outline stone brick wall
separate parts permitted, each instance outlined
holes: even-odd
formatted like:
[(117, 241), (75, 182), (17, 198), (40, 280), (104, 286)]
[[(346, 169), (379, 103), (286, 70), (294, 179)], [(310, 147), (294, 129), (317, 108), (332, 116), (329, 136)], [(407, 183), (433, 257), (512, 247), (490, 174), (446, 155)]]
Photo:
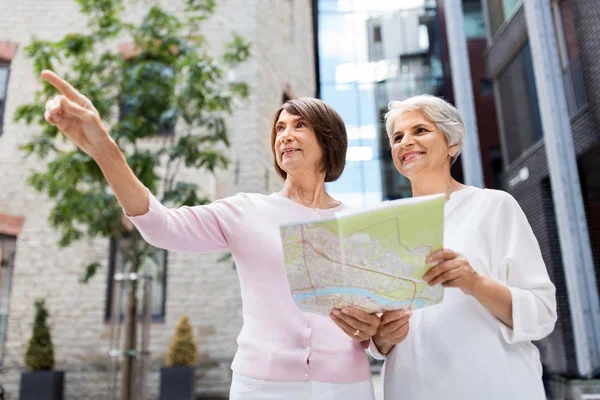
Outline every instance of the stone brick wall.
[[(19, 46), (12, 58), (3, 133), (0, 137), (0, 215), (25, 217), (18, 239), (12, 288), (5, 357), (0, 372), (0, 382), (8, 393), (8, 399), (15, 399), (18, 393), (19, 375), (24, 366), (24, 350), (31, 333), (34, 299), (44, 296), (51, 315), (50, 322), (55, 348), (56, 368), (66, 371), (66, 399), (102, 399), (106, 392), (109, 327), (104, 321), (107, 281), (109, 243), (105, 240), (83, 241), (65, 249), (57, 248), (58, 235), (47, 225), (50, 202), (25, 183), (30, 169), (41, 169), (44, 165), (33, 158), (24, 159), (18, 148), (34, 134), (37, 128), (14, 123), (11, 118), (17, 106), (32, 101), (38, 83), (33, 75), (32, 64), (23, 51), (33, 34), (43, 39), (55, 40), (69, 32), (86, 31), (86, 21), (79, 18), (75, 0), (55, 0), (50, 7), (41, 7), (36, 0), (3, 0), (0, 16), (0, 40)], [(281, 103), (285, 83), (289, 82), (298, 96), (315, 96), (315, 82), (311, 8), (309, 0), (219, 0), (216, 14), (202, 27), (211, 48), (217, 54), (235, 31), (252, 42), (253, 59), (233, 71), (235, 78), (250, 83), (252, 97), (239, 105), (228, 121), (231, 143), (230, 156), (233, 161), (229, 170), (214, 177), (187, 171), (187, 177), (197, 182), (210, 197), (222, 197), (241, 192), (270, 192), (281, 189), (281, 182), (272, 169), (269, 133), (271, 115)], [(227, 393), (230, 375), (229, 365), (236, 350), (236, 338), (242, 325), (241, 304), (237, 274), (231, 263), (218, 263), (219, 254), (201, 256), (169, 252), (168, 267), (166, 317), (164, 323), (152, 323), (151, 347), (153, 363), (149, 379), (151, 397), (155, 398), (158, 391), (158, 372), (178, 319), (184, 313), (189, 315), (199, 343), (201, 365), (197, 372), (199, 392)], [(104, 267), (88, 285), (78, 284), (83, 265), (99, 259)], [(132, 20), (141, 15), (140, 8), (149, 5), (148, 1), (139, 1), (128, 8), (128, 17)], [(177, 12), (184, 1), (161, 1)]]
[[(554, 332), (548, 337), (537, 344), (541, 351), (542, 361), (548, 374), (557, 374), (567, 376), (578, 376), (575, 354), (575, 345), (568, 296), (552, 197), (552, 190), (549, 180), (549, 171), (543, 141), (532, 147), (504, 170), (504, 186), (518, 200), (526, 215), (539, 242), (551, 278), (557, 288), (558, 320)], [(600, 142), (600, 135), (597, 128), (600, 109), (600, 80), (596, 72), (600, 55), (598, 44), (598, 33), (600, 29), (600, 10), (594, 0), (571, 0), (584, 76), (585, 85), (588, 97), (588, 106), (571, 120), (571, 126), (575, 150), (578, 157), (587, 152)], [(529, 179), (512, 187), (507, 183), (525, 167), (529, 169)], [(502, 35), (510, 36), (513, 27), (509, 25)], [(512, 53), (508, 50), (504, 57), (510, 58)]]
[[(523, 157), (514, 162), (505, 173), (506, 181), (504, 186), (518, 201), (526, 216), (539, 243), (550, 278), (556, 287), (558, 319), (554, 330), (548, 337), (537, 343), (540, 349), (541, 357), (546, 373), (571, 375), (576, 374), (577, 366), (574, 357), (574, 341), (567, 290), (554, 209), (548, 177), (548, 170), (545, 151), (543, 143), (538, 143)], [(522, 168), (528, 168), (530, 177), (525, 181), (511, 187), (507, 183), (512, 178), (517, 175)]]

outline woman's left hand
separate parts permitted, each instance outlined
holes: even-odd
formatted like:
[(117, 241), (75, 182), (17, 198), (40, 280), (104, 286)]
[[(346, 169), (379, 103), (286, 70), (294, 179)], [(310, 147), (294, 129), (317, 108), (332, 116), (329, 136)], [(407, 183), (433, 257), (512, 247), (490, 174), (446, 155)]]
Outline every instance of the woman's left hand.
[(431, 286), (441, 284), (445, 287), (449, 287), (460, 288), (466, 295), (471, 295), (474, 288), (482, 276), (476, 271), (472, 267), (466, 258), (460, 254), (448, 249), (443, 249), (430, 254), (426, 259), (427, 263), (439, 262), (440, 263), (433, 267), (422, 277)]
[(335, 323), (349, 336), (356, 341), (361, 342), (370, 339), (377, 331), (380, 324), (380, 319), (377, 315), (368, 313), (355, 308), (346, 307), (341, 310), (339, 309), (335, 309), (331, 312), (330, 316)]

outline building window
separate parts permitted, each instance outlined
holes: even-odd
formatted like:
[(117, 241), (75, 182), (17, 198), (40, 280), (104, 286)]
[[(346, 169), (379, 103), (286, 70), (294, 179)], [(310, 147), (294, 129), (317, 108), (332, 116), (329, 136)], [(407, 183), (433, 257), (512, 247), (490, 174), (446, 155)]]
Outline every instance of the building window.
[(502, 189), (502, 179), (501, 179), (504, 167), (503, 164), (502, 153), (500, 147), (494, 146), (489, 148), (489, 160), (491, 168), (492, 174), (492, 189)]
[(486, 38), (486, 32), (481, 0), (462, 0), (464, 20), (464, 30), (466, 38)]
[(527, 150), (541, 139), (543, 135), (531, 55), (528, 42), (503, 72), (499, 75), (497, 87), (500, 99), (501, 116), (503, 123), (503, 130), (502, 135), (507, 149), (508, 163), (513, 162)]
[(4, 115), (6, 99), (7, 95), (8, 81), (10, 68), (9, 64), (4, 63), (0, 63), (0, 135), (2, 134), (3, 130)]
[(489, 17), (492, 34), (493, 35), (497, 32), (504, 22), (510, 19), (517, 8), (517, 6), (520, 2), (520, 0), (487, 0), (488, 2)]
[(373, 29), (373, 39), (375, 43), (381, 43), (382, 41), (382, 39), (381, 26), (375, 26)]
[(418, 49), (426, 51), (430, 49), (429, 27), (425, 24), (419, 24), (418, 31)]
[(490, 97), (494, 95), (493, 88), (493, 81), (490, 79), (485, 78), (480, 81), (480, 91), (482, 96), (490, 96)]
[(576, 34), (576, 26), (572, 6), (572, 0), (553, 0), (553, 13), (558, 51), (560, 57), (566, 98), (569, 114), (571, 118), (578, 114), (588, 103), (582, 68), (579, 56), (580, 50)]
[(3, 363), (4, 350), (6, 339), (7, 327), (12, 275), (13, 271), (16, 245), (16, 237), (0, 234), (0, 320), (0, 367)]
[(521, 0), (501, 0), (503, 9), (504, 20), (509, 20), (513, 13), (520, 1)]
[(580, 50), (578, 43), (575, 22), (573, 13), (572, 0), (553, 0), (552, 9), (553, 7), (553, 15), (558, 47), (559, 54), (562, 66), (565, 67), (569, 62), (571, 60), (579, 56)]
[(589, 236), (595, 267), (597, 282), (600, 282), (600, 180), (598, 177), (598, 171), (600, 171), (600, 160), (597, 155), (600, 154), (600, 144), (590, 148), (580, 157), (578, 161), (582, 195), (589, 232)]
[[(159, 249), (154, 249), (152, 255), (140, 268), (140, 272), (149, 273), (152, 277), (152, 321), (163, 321), (165, 314), (166, 292), (167, 251)], [(128, 238), (122, 238), (118, 240), (111, 239), (110, 246), (110, 253), (105, 318), (108, 322), (111, 317), (113, 296), (115, 283), (114, 279), (115, 273), (121, 273), (126, 274), (130, 272), (131, 268), (130, 262), (125, 260), (122, 255), (124, 249), (131, 245), (131, 240)], [(126, 300), (129, 289), (129, 285), (125, 281), (121, 295), (121, 319), (125, 314)], [(141, 318), (141, 302), (143, 291), (143, 287), (139, 280), (138, 289), (138, 314)]]

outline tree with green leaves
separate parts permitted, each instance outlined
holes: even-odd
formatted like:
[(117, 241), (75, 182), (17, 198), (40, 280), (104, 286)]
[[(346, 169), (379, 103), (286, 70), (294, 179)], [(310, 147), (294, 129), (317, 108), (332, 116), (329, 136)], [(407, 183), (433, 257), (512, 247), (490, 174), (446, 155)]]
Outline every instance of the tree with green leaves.
[[(63, 118), (63, 123), (47, 124), (45, 117), (45, 102), (56, 93), (56, 85), (43, 80), (34, 102), (20, 106), (16, 111), (15, 120), (40, 125), (40, 132), (21, 148), (27, 156), (34, 155), (47, 162), (45, 170), (31, 172), (29, 182), (35, 189), (48, 195), (53, 203), (49, 218), (49, 225), (60, 232), (59, 246), (65, 247), (80, 239), (101, 237), (115, 239), (128, 236), (127, 245), (119, 249), (131, 272), (137, 273), (148, 257), (154, 257), (153, 249), (124, 223), (122, 210), (103, 174), (104, 170), (94, 157), (104, 138), (85, 136), (82, 132), (93, 123), (102, 125), (138, 179), (164, 203), (173, 206), (206, 204), (209, 199), (200, 196), (197, 185), (179, 178), (184, 168), (213, 172), (228, 165), (225, 149), (229, 145), (225, 121), (238, 100), (248, 97), (248, 85), (226, 81), (226, 71), (245, 61), (250, 56), (250, 44), (236, 34), (220, 57), (210, 56), (206, 44), (206, 38), (199, 34), (201, 25), (215, 10), (215, 0), (184, 0), (183, 10), (176, 16), (152, 1), (139, 23), (126, 22), (123, 17), (126, 6), (122, 0), (75, 0), (79, 5), (82, 16), (89, 21), (87, 33), (71, 33), (56, 42), (34, 38), (25, 49), (38, 76), (46, 69), (59, 71), (77, 90), (67, 84), (75, 102), (71, 104), (64, 95), (65, 107), (71, 105), (75, 112), (85, 112), (87, 120)], [(135, 280), (130, 287), (126, 305), (125, 358), (122, 399), (130, 399), (136, 343), (137, 286)], [(115, 39), (130, 38), (132, 55), (126, 58), (115, 46)], [(93, 277), (101, 263), (94, 262), (84, 268), (81, 280), (86, 282)]]
[(187, 315), (183, 315), (178, 322), (175, 332), (170, 344), (169, 351), (166, 358), (166, 365), (170, 367), (175, 366), (182, 366), (195, 367), (198, 361), (197, 344), (193, 334), (193, 330)]
[(54, 350), (51, 338), (50, 330), (47, 321), (49, 314), (46, 308), (43, 300), (37, 300), (34, 302), (36, 311), (34, 319), (32, 336), (29, 340), (25, 356), (25, 363), (27, 368), (32, 371), (38, 371), (51, 370), (54, 366)]

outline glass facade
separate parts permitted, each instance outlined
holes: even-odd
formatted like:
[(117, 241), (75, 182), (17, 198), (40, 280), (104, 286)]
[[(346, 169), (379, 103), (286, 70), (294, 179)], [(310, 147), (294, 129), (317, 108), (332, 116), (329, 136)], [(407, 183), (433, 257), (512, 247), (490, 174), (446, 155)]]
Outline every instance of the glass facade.
[(486, 38), (486, 31), (481, 0), (462, 0), (463, 8), (464, 26), (465, 36), (468, 38)]
[(389, 102), (420, 94), (444, 95), (443, 90), (444, 75), (441, 58), (439, 19), (435, 1), (421, 0), (407, 0), (400, 2), (384, 0), (319, 0), (319, 43), (321, 90), (321, 98), (337, 110), (346, 123), (349, 139), (349, 146), (346, 169), (338, 181), (327, 184), (327, 189), (333, 196), (351, 206), (358, 207), (376, 204), (383, 200), (411, 196), (409, 182), (396, 171), (391, 160), (389, 143), (383, 122), (383, 116)]
[(543, 134), (539, 112), (537, 95), (530, 49), (527, 42), (498, 78), (498, 88), (500, 96), (501, 116), (503, 123), (503, 134), (509, 163), (514, 161), (542, 138)]
[(504, 22), (510, 19), (515, 11), (522, 0), (487, 0), (488, 2), (489, 17), (492, 36), (497, 32)]

